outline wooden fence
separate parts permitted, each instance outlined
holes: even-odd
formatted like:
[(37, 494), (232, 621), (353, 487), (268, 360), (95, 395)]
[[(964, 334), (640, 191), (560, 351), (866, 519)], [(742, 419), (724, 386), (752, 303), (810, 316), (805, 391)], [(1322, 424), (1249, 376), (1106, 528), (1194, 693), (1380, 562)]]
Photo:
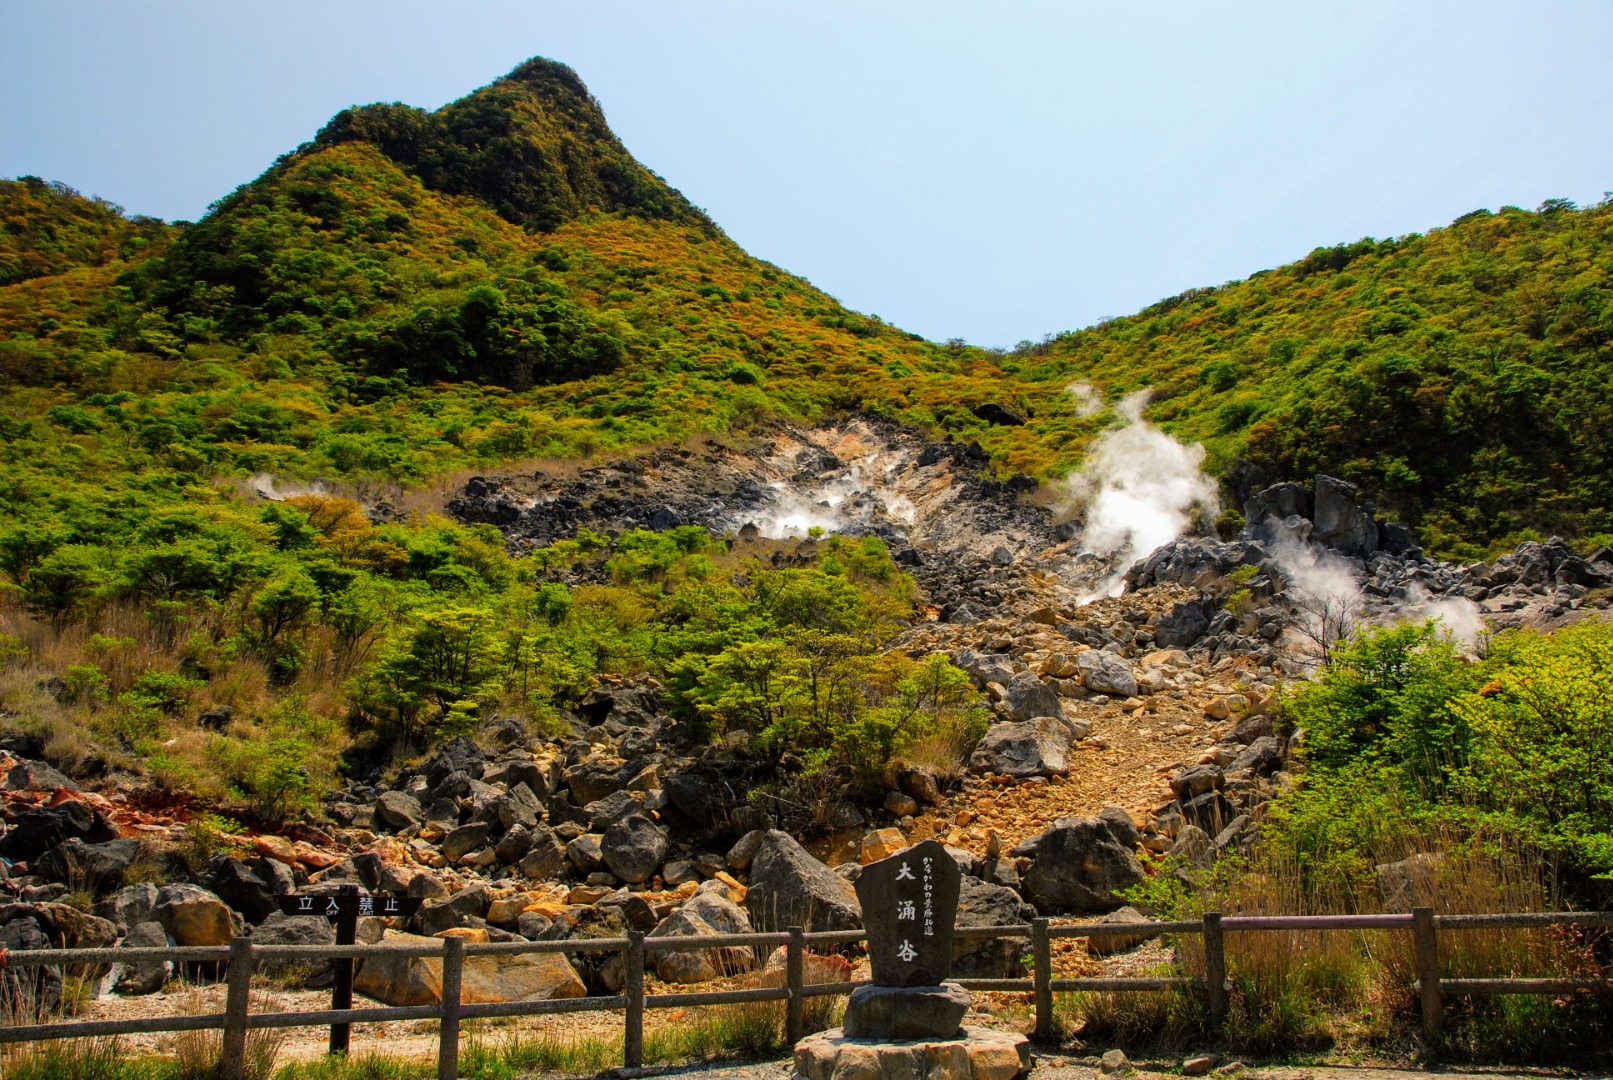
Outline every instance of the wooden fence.
[[(645, 1010), (773, 1001), (786, 1001), (786, 1035), (792, 1044), (804, 1035), (804, 1005), (810, 997), (848, 994), (862, 983), (806, 984), (803, 977), (808, 946), (841, 946), (866, 940), (863, 931), (808, 933), (792, 928), (776, 933), (651, 938), (636, 930), (621, 938), (468, 944), (454, 937), (433, 945), (254, 946), (246, 936), (219, 947), (71, 949), (11, 952), (4, 961), (10, 968), (166, 961), (227, 964), (224, 1013), (133, 1020), (79, 1021), (0, 1027), (0, 1043), (223, 1028), (221, 1075), (224, 1080), (242, 1080), (247, 1032), (252, 1029), (412, 1020), (439, 1020), (438, 1080), (457, 1079), (461, 1022), (474, 1019), (607, 1010), (624, 1010), (624, 1062), (629, 1068), (642, 1066)], [(1606, 979), (1439, 978), (1439, 934), (1443, 931), (1540, 928), (1559, 925), (1613, 927), (1613, 912), (1435, 915), (1430, 907), (1403, 914), (1320, 916), (1226, 916), (1211, 912), (1194, 921), (1058, 925), (1039, 917), (1027, 925), (956, 928), (958, 939), (1028, 938), (1033, 962), (1032, 978), (955, 980), (970, 990), (1030, 993), (1034, 996), (1037, 1039), (1052, 1040), (1054, 993), (1152, 991), (1184, 988), (1202, 992), (1212, 1026), (1225, 1019), (1230, 986), (1226, 979), (1225, 934), (1242, 932), (1402, 930), (1412, 932), (1424, 1032), (1437, 1033), (1445, 996), (1560, 993), (1613, 989)], [(265, 960), (362, 959), (372, 957), (429, 957), (442, 959), (441, 1001), (435, 1005), (252, 1014), (247, 1006), (253, 965)], [(626, 977), (620, 995), (501, 1003), (466, 1003), (461, 1000), (461, 977), (466, 956), (580, 952), (622, 952)], [(1104, 937), (1151, 938), (1195, 934), (1203, 936), (1206, 977), (1052, 978), (1051, 939)], [(714, 992), (644, 993), (645, 954), (730, 947), (773, 948), (787, 947), (785, 986)]]

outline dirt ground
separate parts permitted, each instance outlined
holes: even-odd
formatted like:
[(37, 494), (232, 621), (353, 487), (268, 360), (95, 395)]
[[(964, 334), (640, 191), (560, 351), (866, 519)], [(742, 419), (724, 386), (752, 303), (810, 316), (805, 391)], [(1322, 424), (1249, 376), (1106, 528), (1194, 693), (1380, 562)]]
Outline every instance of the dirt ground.
[[(1240, 1069), (1236, 1074), (1238, 1080), (1435, 1080), (1559, 1080), (1566, 1077), (1592, 1077), (1558, 1070), (1504, 1069), (1447, 1070), (1438, 1068), (1426, 1070), (1354, 1065), (1276, 1065)], [(787, 1061), (733, 1065), (694, 1066), (644, 1071), (633, 1075), (683, 1077), (693, 1080), (790, 1080), (794, 1070)], [(1075, 1058), (1039, 1055), (1030, 1080), (1104, 1080), (1095, 1058)], [(1123, 1080), (1152, 1080), (1166, 1077), (1181, 1078), (1178, 1061), (1139, 1062), (1123, 1076)]]

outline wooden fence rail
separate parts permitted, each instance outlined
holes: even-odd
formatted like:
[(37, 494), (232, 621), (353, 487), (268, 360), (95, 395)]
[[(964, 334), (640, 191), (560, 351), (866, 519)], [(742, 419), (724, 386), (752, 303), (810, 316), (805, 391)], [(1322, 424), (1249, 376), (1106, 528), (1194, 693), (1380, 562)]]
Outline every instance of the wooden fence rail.
[[(813, 997), (848, 994), (863, 983), (805, 983), (807, 949), (864, 942), (863, 931), (808, 933), (794, 926), (784, 932), (655, 938), (634, 930), (625, 937), (541, 942), (471, 943), (452, 937), (434, 945), (253, 946), (248, 936), (219, 947), (62, 949), (11, 952), (3, 961), (8, 968), (168, 961), (225, 964), (226, 1003), (224, 1013), (109, 1021), (76, 1021), (0, 1027), (0, 1044), (143, 1033), (223, 1029), (220, 1074), (223, 1080), (242, 1080), (247, 1032), (254, 1029), (414, 1020), (439, 1020), (438, 1080), (457, 1079), (461, 1024), (466, 1020), (608, 1010), (624, 1010), (623, 1057), (629, 1068), (643, 1065), (643, 1023), (646, 1010), (769, 1001), (786, 1002), (786, 1037), (792, 1045), (805, 1034), (804, 1002)], [(1509, 994), (1551, 994), (1613, 989), (1605, 979), (1504, 978), (1440, 979), (1439, 932), (1558, 926), (1613, 927), (1613, 912), (1436, 916), (1429, 907), (1406, 914), (1335, 916), (1225, 916), (1213, 912), (1193, 921), (1058, 925), (1040, 917), (1025, 925), (956, 928), (959, 939), (1011, 938), (1029, 941), (1033, 974), (1027, 979), (956, 979), (969, 990), (1030, 993), (1034, 998), (1037, 1038), (1053, 1038), (1053, 994), (1075, 992), (1137, 992), (1184, 989), (1202, 992), (1212, 1026), (1224, 1021), (1231, 984), (1226, 977), (1225, 935), (1246, 932), (1403, 930), (1412, 932), (1424, 1031), (1431, 1036), (1439, 1029), (1445, 996)], [(260, 960), (440, 957), (442, 965), (440, 1004), (252, 1014), (249, 1008), (250, 975)], [(600, 952), (622, 953), (625, 973), (622, 993), (609, 997), (469, 1004), (461, 999), (464, 960), (481, 955)], [(1056, 938), (1123, 937), (1145, 939), (1196, 934), (1203, 938), (1206, 977), (1052, 978), (1051, 941)], [(786, 947), (785, 986), (715, 992), (645, 993), (645, 959), (651, 951)]]

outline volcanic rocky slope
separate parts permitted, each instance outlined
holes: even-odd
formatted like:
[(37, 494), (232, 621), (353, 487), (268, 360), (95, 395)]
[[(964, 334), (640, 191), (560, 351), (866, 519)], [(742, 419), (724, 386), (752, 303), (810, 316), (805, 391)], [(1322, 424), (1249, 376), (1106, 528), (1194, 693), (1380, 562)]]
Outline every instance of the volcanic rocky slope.
[[(1250, 526), (1239, 540), (1183, 537), (1127, 568), (1081, 548), (1079, 521), (1060, 522), (1027, 480), (996, 481), (976, 447), (931, 444), (880, 423), (859, 421), (658, 451), (569, 473), (474, 478), (449, 506), (463, 520), (497, 523), (517, 552), (577, 534), (697, 524), (783, 564), (812, 558), (808, 527), (880, 535), (917, 580), (927, 602), (894, 646), (915, 656), (945, 652), (984, 690), (996, 717), (959, 779), (919, 767), (896, 771), (878, 805), (836, 804), (810, 850), (745, 794), (766, 775), (738, 749), (686, 746), (653, 679), (606, 679), (567, 717), (564, 737), (534, 740), (519, 723), (494, 721), (407, 767), (352, 783), (325, 806), (328, 824), (246, 836), (186, 871), (181, 816), (152, 811), (119, 791), (81, 792), (23, 740), (6, 743), (3, 885), (15, 901), (0, 907), (0, 945), (218, 944), (245, 930), (260, 942), (329, 942), (325, 921), (276, 913), (276, 896), (326, 894), (348, 884), (425, 900), (411, 921), (364, 920), (364, 937), (458, 934), (492, 941), (612, 936), (634, 927), (658, 935), (698, 935), (797, 925), (836, 930), (860, 924), (854, 881), (862, 865), (929, 836), (942, 840), (965, 873), (960, 921), (984, 926), (1114, 911), (1121, 891), (1166, 866), (1189, 882), (1221, 854), (1253, 842), (1269, 798), (1291, 782), (1301, 733), (1279, 730), (1268, 711), (1278, 684), (1316, 662), (1319, 573), (1355, 619), (1380, 620), (1454, 610), (1498, 624), (1566, 622), (1609, 606), (1613, 551), (1580, 556), (1559, 540), (1527, 544), (1493, 563), (1454, 567), (1427, 558), (1404, 529), (1378, 520), (1350, 487), (1330, 478), (1258, 492), (1244, 509)], [(536, 997), (616, 992), (623, 981), (619, 958), (493, 957), (478, 976), (496, 994)], [(746, 949), (662, 953), (655, 974), (672, 983), (741, 975), (759, 965)], [(359, 989), (385, 1002), (430, 1000), (431, 989), (407, 963), (362, 971)], [(1013, 942), (960, 941), (955, 971), (973, 975), (1017, 975), (1021, 951)], [(112, 965), (101, 988), (132, 995), (162, 986), (166, 964)], [(5, 973), (48, 1003), (63, 992), (51, 971)], [(1081, 603), (1124, 570), (1125, 592)], [(84, 890), (95, 896), (93, 915), (63, 901)], [(169, 883), (148, 883), (166, 852)]]

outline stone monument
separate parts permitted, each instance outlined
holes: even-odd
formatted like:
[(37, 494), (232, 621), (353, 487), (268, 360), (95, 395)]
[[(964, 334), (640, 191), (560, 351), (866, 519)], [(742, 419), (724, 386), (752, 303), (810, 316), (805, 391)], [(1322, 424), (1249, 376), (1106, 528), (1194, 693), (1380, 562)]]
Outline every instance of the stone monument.
[(852, 992), (842, 1026), (804, 1039), (795, 1047), (796, 1076), (811, 1080), (1009, 1080), (1030, 1069), (1029, 1047), (1024, 1035), (961, 1026), (972, 1000), (970, 992), (948, 979), (953, 955), (954, 926), (961, 883), (961, 871), (941, 843), (930, 839), (865, 867), (855, 886), (862, 908), (873, 982)]

